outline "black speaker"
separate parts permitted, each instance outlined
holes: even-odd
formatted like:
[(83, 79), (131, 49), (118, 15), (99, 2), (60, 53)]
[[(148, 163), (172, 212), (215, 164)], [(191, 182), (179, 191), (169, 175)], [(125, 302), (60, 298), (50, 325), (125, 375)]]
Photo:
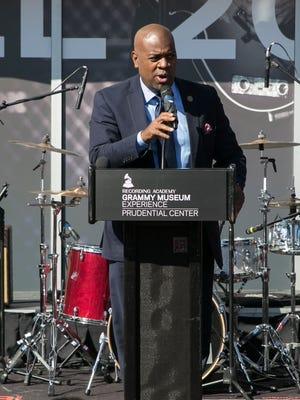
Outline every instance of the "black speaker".
[(126, 249), (125, 254), (125, 356), (126, 360), (125, 379), (125, 400), (158, 400), (172, 398), (179, 400), (192, 400), (201, 398), (201, 353), (200, 332), (201, 328), (200, 307), (201, 233), (201, 223), (140, 223), (125, 224)]

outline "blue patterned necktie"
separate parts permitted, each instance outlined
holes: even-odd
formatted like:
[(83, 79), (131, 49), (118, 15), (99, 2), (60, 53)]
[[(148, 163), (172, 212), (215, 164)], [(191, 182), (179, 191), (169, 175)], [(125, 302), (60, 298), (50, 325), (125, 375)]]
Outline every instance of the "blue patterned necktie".
[[(171, 139), (165, 140), (165, 164), (166, 168), (176, 168), (177, 166), (175, 147), (173, 133), (172, 131), (170, 138)], [(157, 118), (164, 109), (162, 98), (156, 95), (155, 99), (157, 102), (155, 110), (155, 118)], [(161, 161), (162, 145), (163, 140), (156, 139), (157, 146), (158, 158), (159, 166), (161, 165)]]

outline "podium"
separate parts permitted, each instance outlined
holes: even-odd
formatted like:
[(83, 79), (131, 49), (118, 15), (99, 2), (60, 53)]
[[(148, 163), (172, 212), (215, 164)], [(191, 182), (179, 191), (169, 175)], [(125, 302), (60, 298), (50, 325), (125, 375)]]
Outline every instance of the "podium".
[(4, 279), (4, 213), (5, 215), (4, 211), (0, 206), (0, 355), (4, 357), (5, 355), (5, 307), (4, 290), (5, 286)]
[(180, 170), (134, 169), (95, 169), (90, 166), (89, 179), (89, 221), (92, 223), (103, 220), (122, 221), (124, 226), (125, 300), (125, 353), (126, 363), (124, 392), (126, 400), (159, 400), (163, 399), (194, 400), (201, 398), (201, 308), (201, 298), (200, 294), (203, 268), (203, 228), (208, 221), (233, 220), (234, 206), (234, 167), (226, 169), (184, 169)]

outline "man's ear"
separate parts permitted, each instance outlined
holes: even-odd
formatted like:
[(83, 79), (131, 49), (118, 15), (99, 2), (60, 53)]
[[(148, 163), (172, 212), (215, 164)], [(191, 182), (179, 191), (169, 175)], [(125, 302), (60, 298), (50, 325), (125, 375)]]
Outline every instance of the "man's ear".
[(131, 58), (133, 62), (135, 68), (138, 68), (138, 57), (134, 49), (131, 53)]

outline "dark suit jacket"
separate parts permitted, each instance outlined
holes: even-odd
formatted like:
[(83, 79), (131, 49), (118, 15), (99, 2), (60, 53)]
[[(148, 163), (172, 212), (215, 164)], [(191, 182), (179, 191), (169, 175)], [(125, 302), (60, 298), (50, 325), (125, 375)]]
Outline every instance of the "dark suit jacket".
[[(90, 123), (90, 161), (93, 165), (99, 157), (107, 157), (111, 168), (154, 168), (154, 163), (151, 149), (140, 155), (137, 149), (136, 142), (137, 133), (145, 128), (149, 123), (146, 118), (143, 92), (141, 88), (139, 74), (115, 85), (97, 92), (94, 101), (94, 106)], [(179, 89), (186, 114), (189, 130), (191, 149), (191, 167), (201, 168), (216, 167), (226, 167), (233, 163), (236, 165), (237, 181), (243, 189), (246, 176), (246, 160), (226, 117), (221, 103), (216, 91), (213, 87), (176, 78), (176, 84)], [(111, 260), (122, 261), (123, 257), (122, 225), (117, 222), (105, 222), (102, 247), (104, 257)], [(222, 263), (219, 235), (218, 222), (206, 222), (204, 226), (204, 232), (209, 242), (215, 258), (219, 265)]]

